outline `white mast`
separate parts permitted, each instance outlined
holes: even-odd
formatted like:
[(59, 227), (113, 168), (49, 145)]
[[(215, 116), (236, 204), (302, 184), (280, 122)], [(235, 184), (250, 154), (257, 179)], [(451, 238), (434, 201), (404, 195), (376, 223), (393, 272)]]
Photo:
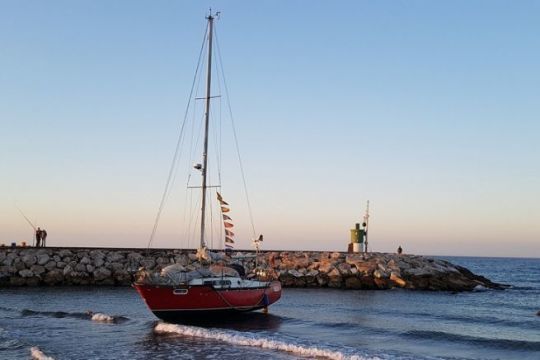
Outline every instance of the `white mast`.
[(210, 109), (211, 91), (211, 78), (212, 56), (213, 23), (214, 18), (210, 10), (210, 14), (206, 18), (208, 21), (208, 53), (206, 95), (205, 121), (204, 142), (203, 155), (202, 176), (202, 194), (201, 217), (200, 246), (200, 248), (205, 247), (205, 214), (206, 200), (207, 178), (208, 138)]

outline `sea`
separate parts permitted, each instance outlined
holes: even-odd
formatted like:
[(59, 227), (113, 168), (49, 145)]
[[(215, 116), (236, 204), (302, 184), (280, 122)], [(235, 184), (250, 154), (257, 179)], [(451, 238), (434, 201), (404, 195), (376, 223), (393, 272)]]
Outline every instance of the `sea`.
[(494, 281), (511, 285), (507, 290), (486, 290), (461, 293), (396, 290), (378, 291), (320, 289), (284, 289), (282, 299), (271, 307), (269, 314), (250, 313), (233, 320), (191, 324), (171, 324), (159, 321), (148, 309), (132, 287), (76, 287), (0, 288), (0, 359), (279, 359), (540, 359), (540, 272), (540, 259), (461, 257), (440, 257), (465, 267)]

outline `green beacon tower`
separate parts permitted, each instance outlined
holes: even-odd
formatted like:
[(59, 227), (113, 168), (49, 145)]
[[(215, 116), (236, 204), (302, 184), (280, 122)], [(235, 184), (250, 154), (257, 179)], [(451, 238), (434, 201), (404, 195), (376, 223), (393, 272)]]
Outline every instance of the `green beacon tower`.
[(366, 225), (366, 223), (362, 223), (363, 227), (361, 229), (359, 223), (355, 223), (355, 228), (350, 230), (351, 236), (351, 242), (349, 248), (349, 252), (357, 253), (364, 252), (364, 243), (366, 231), (365, 229)]

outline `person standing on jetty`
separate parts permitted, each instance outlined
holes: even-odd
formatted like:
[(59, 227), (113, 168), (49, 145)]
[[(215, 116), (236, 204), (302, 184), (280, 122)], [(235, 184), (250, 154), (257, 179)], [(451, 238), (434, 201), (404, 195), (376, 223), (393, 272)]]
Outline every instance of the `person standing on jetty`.
[(42, 229), (41, 236), (42, 244), (41, 242), (41, 247), (45, 247), (46, 245), (47, 231), (44, 229)]
[(403, 250), (401, 246), (402, 245), (400, 245), (397, 250), (397, 254), (400, 255), (402, 254)]
[(41, 243), (43, 232), (40, 228), (41, 227), (38, 227), (35, 233), (36, 241), (36, 247), (40, 247), (41, 245)]

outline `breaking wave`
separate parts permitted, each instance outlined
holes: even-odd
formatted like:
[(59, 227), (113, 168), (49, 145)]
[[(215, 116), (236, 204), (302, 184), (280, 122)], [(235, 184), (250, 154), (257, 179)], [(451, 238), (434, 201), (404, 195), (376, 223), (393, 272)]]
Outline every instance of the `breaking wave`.
[(43, 316), (57, 318), (74, 318), (99, 322), (112, 323), (120, 323), (129, 320), (127, 317), (121, 316), (115, 316), (102, 313), (89, 311), (83, 312), (75, 312), (53, 311), (39, 311), (28, 309), (23, 309), (20, 313), (24, 316)]
[(265, 349), (275, 350), (293, 353), (299, 355), (310, 357), (321, 357), (338, 360), (353, 360), (380, 359), (371, 357), (369, 358), (359, 355), (348, 355), (341, 352), (320, 348), (292, 344), (281, 341), (274, 340), (270, 338), (259, 338), (249, 337), (245, 335), (231, 333), (223, 331), (206, 329), (192, 326), (187, 326), (164, 323), (159, 323), (154, 327), (154, 332), (164, 334), (173, 334), (222, 341), (230, 344), (244, 346), (257, 347)]
[(55, 359), (45, 354), (37, 347), (33, 347), (30, 349), (31, 357), (32, 359), (37, 360), (53, 360)]

